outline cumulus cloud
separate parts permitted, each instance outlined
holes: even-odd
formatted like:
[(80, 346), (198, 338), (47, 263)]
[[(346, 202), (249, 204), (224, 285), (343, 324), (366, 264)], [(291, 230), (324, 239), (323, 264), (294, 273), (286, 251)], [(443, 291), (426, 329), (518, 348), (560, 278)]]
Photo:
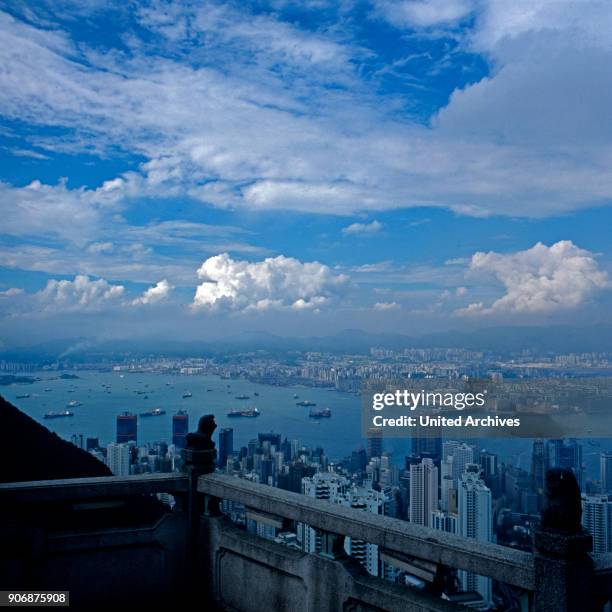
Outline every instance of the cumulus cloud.
[(599, 268), (594, 254), (578, 247), (571, 241), (563, 240), (549, 247), (540, 242), (529, 249), (510, 254), (476, 252), (472, 257), (470, 268), (473, 272), (489, 273), (505, 286), (505, 294), (488, 306), (481, 302), (471, 304), (458, 312), (461, 314), (474, 315), (504, 313), (529, 314), (548, 313), (576, 308), (584, 303), (595, 293), (611, 286), (607, 274)]
[(365, 235), (377, 233), (382, 229), (383, 225), (378, 220), (374, 220), (370, 223), (354, 223), (342, 229), (342, 233), (346, 235)]
[(102, 310), (107, 307), (118, 304), (124, 293), (124, 287), (120, 285), (113, 285), (102, 279), (93, 280), (84, 275), (77, 275), (72, 281), (66, 280), (48, 280), (46, 286), (33, 296), (43, 312), (54, 313), (95, 312)]
[(158, 303), (168, 298), (172, 289), (172, 287), (168, 281), (164, 279), (153, 286), (144, 291), (142, 295), (135, 299), (130, 303), (133, 305), (149, 305)]
[(348, 279), (345, 275), (333, 273), (328, 266), (315, 262), (304, 263), (296, 259), (282, 256), (271, 258), (258, 262), (251, 262), (233, 259), (225, 253), (206, 259), (198, 271), (198, 276), (203, 281), (197, 288), (193, 303), (194, 308), (216, 311), (244, 311), (277, 309), (318, 310), (344, 294), (348, 286)]

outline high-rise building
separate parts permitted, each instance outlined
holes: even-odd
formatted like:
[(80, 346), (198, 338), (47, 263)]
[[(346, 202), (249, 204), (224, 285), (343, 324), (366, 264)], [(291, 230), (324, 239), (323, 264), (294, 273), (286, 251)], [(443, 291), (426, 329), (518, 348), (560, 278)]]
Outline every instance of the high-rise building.
[(126, 443), (111, 443), (107, 445), (107, 453), (106, 462), (108, 467), (115, 476), (126, 476), (130, 475), (130, 446)]
[(176, 448), (181, 449), (185, 447), (187, 434), (189, 430), (189, 416), (186, 410), (179, 410), (172, 418), (172, 442)]
[(271, 446), (275, 446), (277, 450), (280, 450), (281, 444), (281, 435), (273, 432), (268, 432), (266, 433), (259, 433), (258, 436), (259, 446), (263, 447), (266, 442)]
[(608, 553), (612, 552), (612, 502), (609, 495), (598, 495), (592, 496), (582, 495), (582, 525), (593, 536), (593, 553)]
[[(412, 433), (411, 444), (411, 454), (417, 456), (424, 458), (432, 458), (437, 464), (440, 460), (442, 455), (442, 441), (440, 428), (420, 428), (418, 425)], [(437, 432), (441, 435), (436, 435)]]
[[(489, 542), (493, 541), (492, 520), (492, 503), (491, 492), (480, 476), (480, 466), (473, 464), (468, 464), (459, 479), (458, 492), (458, 532), (461, 536), (475, 539), (482, 542)], [(478, 575), (461, 569), (458, 574), (463, 591), (476, 591), (482, 596), (484, 604), (490, 606), (492, 602), (492, 584), (490, 578)]]
[(116, 417), (116, 440), (118, 444), (125, 443), (132, 441), (137, 443), (137, 415), (127, 412), (123, 412)]
[(410, 522), (420, 525), (429, 526), (430, 518), (432, 512), (438, 509), (438, 469), (434, 464), (433, 459), (425, 458), (418, 464), (414, 464), (410, 466), (410, 501), (409, 518)]
[[(349, 481), (341, 475), (329, 472), (319, 472), (310, 477), (305, 477), (302, 481), (302, 490), (303, 494), (309, 497), (325, 500), (331, 500), (343, 494), (348, 487)], [(322, 538), (321, 533), (317, 530), (304, 523), (298, 523), (298, 537), (303, 551), (313, 553), (322, 551)]]
[(546, 467), (546, 451), (544, 441), (540, 439), (533, 441), (531, 465), (531, 474), (533, 481), (533, 485), (535, 490), (538, 494), (542, 494), (544, 490)]
[(221, 428), (219, 431), (219, 436), (218, 455), (217, 464), (223, 471), (226, 466), (228, 457), (233, 454), (233, 428)]
[(582, 447), (575, 439), (569, 439), (567, 440), (548, 440), (546, 444), (546, 452), (547, 468), (558, 467), (573, 470), (579, 485), (581, 489), (583, 485)]
[(367, 439), (367, 459), (369, 460), (376, 457), (380, 457), (382, 455), (383, 447), (382, 437), (374, 435), (370, 435)]
[(453, 480), (456, 487), (457, 487), (460, 476), (464, 473), (465, 467), (469, 464), (474, 464), (474, 448), (466, 443), (463, 443), (453, 449)]
[(612, 452), (603, 452), (600, 456), (600, 473), (601, 491), (605, 494), (612, 493)]
[(449, 533), (456, 534), (458, 526), (458, 518), (456, 514), (446, 512), (439, 510), (437, 510), (431, 513), (430, 522), (430, 527), (437, 530)]

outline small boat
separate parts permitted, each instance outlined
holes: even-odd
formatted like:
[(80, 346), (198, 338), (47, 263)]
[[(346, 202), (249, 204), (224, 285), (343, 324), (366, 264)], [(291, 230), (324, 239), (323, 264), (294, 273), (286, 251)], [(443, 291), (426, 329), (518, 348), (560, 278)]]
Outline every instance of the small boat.
[(293, 397), (294, 399), (298, 399), (299, 398), (298, 394), (294, 394)]
[(254, 392), (254, 396), (258, 397), (259, 395), (259, 393), (258, 392)]
[(318, 410), (311, 410), (308, 417), (316, 419), (321, 418), (330, 418), (332, 414), (330, 409), (328, 408), (324, 408), (326, 409)]
[(260, 415), (260, 411), (256, 408), (252, 408), (254, 409), (242, 410), (238, 409), (230, 411), (227, 415), (230, 418), (240, 418), (238, 417), (251, 418), (257, 417)]
[(50, 392), (53, 390), (50, 388), (46, 388), (45, 387), (44, 392)]
[(316, 406), (316, 403), (308, 400), (303, 400), (295, 403), (298, 406), (307, 407)]
[(30, 398), (30, 394), (21, 394), (16, 396), (16, 399), (25, 399)]
[(47, 419), (66, 417), (70, 417), (74, 416), (74, 413), (70, 411), (66, 410), (67, 411), (56, 412), (52, 411), (45, 413), (44, 418)]
[(67, 403), (67, 408), (71, 408), (80, 406), (83, 404), (76, 400), (72, 400)]
[(235, 399), (242, 400), (246, 400), (250, 399), (250, 396), (246, 395), (239, 395), (235, 397)]
[(192, 397), (192, 393), (190, 391), (186, 391), (182, 396), (183, 399), (190, 398)]
[(140, 413), (140, 417), (147, 417), (160, 416), (166, 414), (166, 411), (160, 408), (156, 408), (146, 412)]

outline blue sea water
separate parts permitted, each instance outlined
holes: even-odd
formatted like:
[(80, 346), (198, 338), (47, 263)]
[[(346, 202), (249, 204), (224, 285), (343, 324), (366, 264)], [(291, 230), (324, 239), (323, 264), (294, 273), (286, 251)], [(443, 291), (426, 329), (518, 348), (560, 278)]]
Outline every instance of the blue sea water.
[[(327, 389), (297, 386), (282, 387), (253, 383), (243, 379), (226, 380), (212, 375), (179, 376), (154, 373), (125, 373), (81, 370), (75, 373), (79, 379), (60, 379), (55, 372), (39, 372), (34, 375), (42, 379), (32, 384), (20, 384), (0, 387), (0, 394), (27, 414), (68, 441), (73, 434), (99, 438), (102, 447), (116, 439), (116, 416), (127, 410), (136, 414), (159, 407), (167, 411), (165, 415), (138, 419), (138, 444), (162, 441), (171, 442), (171, 417), (180, 409), (187, 410), (190, 418), (190, 431), (195, 431), (199, 416), (214, 413), (218, 427), (232, 427), (234, 431), (234, 448), (238, 449), (259, 433), (273, 431), (290, 440), (297, 439), (303, 446), (322, 447), (330, 460), (339, 460), (366, 443), (361, 434), (361, 398), (357, 395)], [(500, 461), (508, 461), (526, 470), (530, 469), (531, 439), (499, 439), (491, 438), (479, 441), (479, 447), (498, 453)], [(609, 440), (595, 446), (584, 444), (584, 458), (589, 476), (597, 477), (599, 453), (610, 445)], [(385, 439), (385, 450), (393, 452), (393, 462), (401, 467), (405, 455), (410, 453), (411, 439)], [(333, 411), (331, 419), (311, 420), (308, 415), (310, 408), (296, 406), (296, 401), (305, 399), (315, 402), (317, 409), (328, 407)], [(45, 412), (65, 410), (72, 399), (82, 404), (71, 409), (75, 417), (53, 419), (43, 419)], [(258, 418), (227, 418), (230, 409), (257, 407), (261, 413)], [(240, 395), (249, 395), (249, 400), (235, 399)], [(185, 392), (193, 393), (191, 398), (182, 398)], [(27, 393), (29, 398), (16, 398)]]

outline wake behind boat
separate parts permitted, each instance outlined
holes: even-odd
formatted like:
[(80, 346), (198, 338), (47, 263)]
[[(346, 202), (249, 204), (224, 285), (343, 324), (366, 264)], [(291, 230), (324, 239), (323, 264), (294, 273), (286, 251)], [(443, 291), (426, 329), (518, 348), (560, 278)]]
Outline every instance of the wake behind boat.
[(44, 418), (45, 419), (59, 418), (66, 417), (70, 417), (74, 416), (74, 413), (70, 411), (66, 410), (67, 411), (62, 411), (58, 412), (52, 411), (45, 413)]

